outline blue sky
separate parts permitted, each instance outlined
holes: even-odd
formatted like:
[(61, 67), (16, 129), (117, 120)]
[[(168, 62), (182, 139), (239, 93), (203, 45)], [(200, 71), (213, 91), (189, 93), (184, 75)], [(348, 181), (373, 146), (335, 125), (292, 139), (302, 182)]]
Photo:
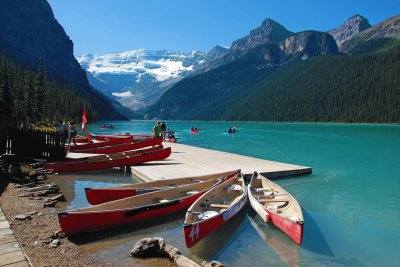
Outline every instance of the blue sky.
[(171, 50), (188, 52), (194, 50), (208, 51), (217, 44), (229, 46), (233, 41), (246, 35), (253, 29), (259, 26), (265, 18), (271, 18), (284, 26), (289, 30), (296, 32), (310, 29), (324, 31), (339, 27), (350, 17), (355, 14), (360, 14), (367, 18), (372, 25), (400, 13), (400, 0), (394, 0), (283, 0), (48, 0), (56, 17), (74, 43), (74, 52), (76, 56), (86, 53), (102, 54), (143, 48), (153, 50)]

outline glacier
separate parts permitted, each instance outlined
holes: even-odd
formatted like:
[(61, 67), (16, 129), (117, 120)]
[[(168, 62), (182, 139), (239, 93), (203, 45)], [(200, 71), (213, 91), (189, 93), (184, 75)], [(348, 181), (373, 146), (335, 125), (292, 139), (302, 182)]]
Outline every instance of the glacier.
[(138, 49), (129, 51), (102, 55), (92, 54), (85, 54), (77, 57), (78, 62), (86, 72), (90, 84), (95, 88), (99, 90), (107, 96), (117, 100), (123, 105), (135, 111), (146, 107), (156, 102), (159, 98), (167, 89), (178, 81), (194, 71), (196, 67), (204, 63), (206, 53), (199, 51), (192, 51), (188, 53), (165, 50), (158, 51), (154, 51), (143, 49)]

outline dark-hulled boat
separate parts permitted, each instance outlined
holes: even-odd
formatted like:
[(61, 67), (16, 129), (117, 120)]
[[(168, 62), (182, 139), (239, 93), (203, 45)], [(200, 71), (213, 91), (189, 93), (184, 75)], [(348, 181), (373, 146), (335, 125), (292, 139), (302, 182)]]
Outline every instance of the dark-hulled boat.
[(265, 177), (254, 172), (248, 187), (248, 194), (250, 203), (252, 207), (265, 222), (271, 222), (294, 241), (298, 245), (302, 243), (304, 219), (301, 208), (296, 199), (282, 188)]
[(95, 205), (115, 200), (133, 196), (154, 191), (159, 190), (190, 184), (218, 178), (219, 177), (223, 177), (235, 173), (235, 175), (240, 175), (240, 170), (236, 171), (232, 171), (219, 173), (200, 176), (161, 180), (149, 182), (132, 184), (119, 186), (107, 187), (89, 188), (85, 188), (85, 193), (87, 199), (90, 204)]
[(236, 177), (226, 181), (211, 189), (196, 201), (187, 211), (184, 223), (184, 233), (186, 245), (189, 249), (198, 242), (233, 218), (245, 205), (247, 201), (247, 191), (245, 186), (243, 177)]
[(84, 208), (65, 212), (58, 213), (59, 222), (63, 232), (69, 235), (116, 226), (122, 224), (135, 222), (146, 219), (169, 214), (183, 210), (187, 208), (197, 199), (209, 189), (226, 180), (233, 178), (231, 174), (214, 180), (209, 180), (202, 182), (164, 190), (160, 191), (156, 191), (136, 196), (126, 198)]
[(78, 159), (71, 159), (60, 161), (51, 162), (45, 163), (43, 168), (47, 170), (51, 170), (57, 172), (74, 172), (94, 170), (105, 169), (115, 167), (120, 167), (133, 165), (151, 161), (161, 160), (165, 159), (170, 156), (171, 152), (171, 147), (163, 149), (163, 146), (158, 146), (152, 148), (114, 153), (89, 157)]

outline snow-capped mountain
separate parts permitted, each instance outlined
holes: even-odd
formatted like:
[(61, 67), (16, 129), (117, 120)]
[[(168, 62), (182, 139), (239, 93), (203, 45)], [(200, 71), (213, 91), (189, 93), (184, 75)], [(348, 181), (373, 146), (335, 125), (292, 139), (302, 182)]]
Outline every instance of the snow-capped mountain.
[(77, 57), (77, 60), (86, 71), (90, 84), (108, 96), (118, 100), (123, 105), (133, 110), (137, 110), (151, 104), (155, 103), (165, 90), (178, 81), (193, 71), (198, 66), (204, 63), (206, 53), (195, 51), (188, 53), (169, 51), (153, 51), (141, 49), (124, 52), (102, 55), (87, 54)]

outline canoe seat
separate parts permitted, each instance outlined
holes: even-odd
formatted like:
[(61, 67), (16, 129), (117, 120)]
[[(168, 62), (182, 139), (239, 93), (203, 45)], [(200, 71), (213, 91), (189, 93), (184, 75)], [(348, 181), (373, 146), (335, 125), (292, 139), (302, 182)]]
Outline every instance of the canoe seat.
[(219, 214), (218, 212), (214, 211), (208, 211), (210, 210), (203, 212), (199, 215), (198, 214), (198, 218), (202, 220), (210, 218), (215, 216)]
[(278, 202), (282, 202), (284, 203), (280, 205), (272, 204), (268, 204), (267, 207), (266, 205), (267, 209), (278, 210), (276, 209), (281, 209), (288, 206), (289, 204), (289, 200), (262, 200), (258, 202), (263, 203)]
[(200, 192), (195, 190), (191, 190), (187, 192), (186, 191), (186, 195), (194, 195), (199, 193)]
[(209, 207), (214, 208), (224, 209), (228, 209), (230, 206), (231, 205), (217, 204), (210, 204)]
[(270, 188), (253, 188), (253, 191), (258, 192), (272, 191), (273, 193), (274, 189)]
[(276, 212), (278, 208), (278, 205), (277, 205), (269, 204), (271, 205), (267, 205), (267, 209), (272, 210), (270, 211), (275, 211)]
[(242, 187), (241, 186), (236, 184), (233, 184), (227, 187), (228, 192), (229, 191), (241, 191), (242, 189)]
[(271, 192), (267, 192), (262, 195), (258, 195), (255, 197), (259, 200), (260, 199), (272, 199), (276, 197), (274, 196), (276, 196), (274, 192), (273, 191)]

